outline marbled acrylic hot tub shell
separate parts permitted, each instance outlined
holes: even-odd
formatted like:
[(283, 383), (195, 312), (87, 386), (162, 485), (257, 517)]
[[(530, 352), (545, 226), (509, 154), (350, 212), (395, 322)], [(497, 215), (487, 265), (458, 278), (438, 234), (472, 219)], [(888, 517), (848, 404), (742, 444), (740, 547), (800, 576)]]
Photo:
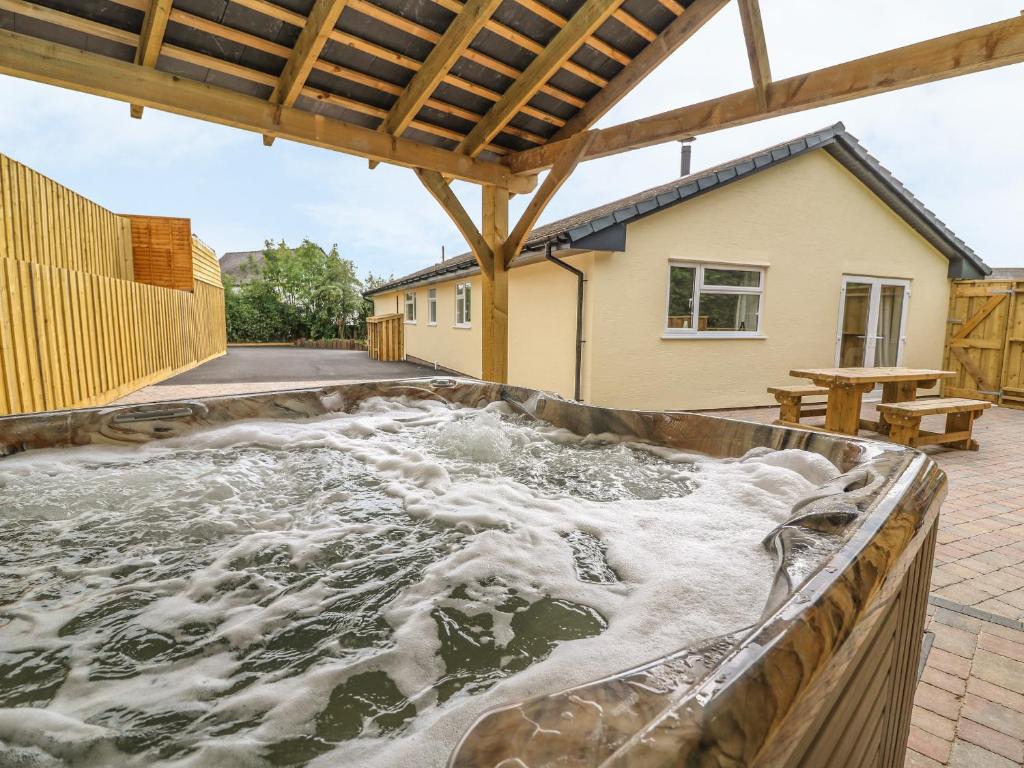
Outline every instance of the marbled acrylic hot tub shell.
[[(764, 542), (778, 557), (776, 581), (758, 624), (574, 689), (546, 695), (487, 713), (467, 732), (451, 757), (451, 766), (518, 768), (585, 766), (887, 766), (902, 766), (918, 665), (939, 506), (945, 494), (945, 476), (926, 455), (897, 446), (690, 413), (650, 413), (597, 408), (559, 400), (531, 390), (469, 380), (433, 379), (364, 383), (305, 390), (0, 418), (0, 455), (46, 447), (143, 442), (242, 419), (299, 419), (352, 409), (367, 397), (427, 397), (477, 407), (502, 398), (549, 422), (581, 434), (608, 432), (718, 458), (738, 457), (755, 447), (804, 449), (828, 457), (844, 474), (793, 510), (791, 518)], [(823, 536), (833, 544), (828, 555), (820, 555)]]

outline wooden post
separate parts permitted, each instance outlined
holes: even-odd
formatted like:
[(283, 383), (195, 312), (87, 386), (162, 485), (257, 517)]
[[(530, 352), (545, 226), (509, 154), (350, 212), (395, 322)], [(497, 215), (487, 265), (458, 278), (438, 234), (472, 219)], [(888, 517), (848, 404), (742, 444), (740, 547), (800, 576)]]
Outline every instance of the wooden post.
[(915, 448), (915, 442), (920, 433), (921, 416), (909, 416), (897, 414), (888, 414), (886, 418), (889, 424), (889, 436), (891, 441), (900, 444)]
[[(493, 276), (488, 275), (485, 269), (481, 271), (482, 287), (482, 379), (507, 384), (508, 374), (508, 279), (507, 266), (502, 258), (494, 258)], [(494, 254), (501, 254), (508, 235), (508, 218), (509, 190), (500, 187), (485, 185), (482, 189), (482, 233), (484, 240)]]
[[(972, 431), (975, 418), (981, 412), (973, 411), (968, 411), (964, 412), (956, 412), (947, 414), (945, 430), (947, 434), (954, 433), (965, 433), (969, 436)], [(949, 443), (950, 447), (957, 448), (964, 450), (977, 450), (977, 443), (969, 437), (953, 443)]]
[(849, 384), (836, 383), (830, 384), (827, 405), (825, 429), (829, 431), (856, 436), (859, 430), (860, 422), (860, 414), (863, 394), (873, 388), (873, 384)]
[(801, 412), (802, 397), (800, 396), (777, 394), (776, 398), (780, 406), (780, 421), (792, 424), (800, 424)]
[[(920, 383), (916, 381), (904, 381), (900, 382), (887, 382), (883, 383), (882, 403), (889, 403), (908, 402), (916, 399), (918, 387), (928, 388), (929, 382)], [(880, 412), (876, 431), (883, 435), (889, 435), (889, 426), (886, 421), (886, 415)]]

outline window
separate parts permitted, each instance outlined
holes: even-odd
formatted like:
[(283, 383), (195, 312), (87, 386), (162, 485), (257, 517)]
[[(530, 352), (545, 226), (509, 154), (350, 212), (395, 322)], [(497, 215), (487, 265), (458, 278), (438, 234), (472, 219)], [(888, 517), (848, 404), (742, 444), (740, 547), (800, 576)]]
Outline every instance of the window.
[(410, 323), (416, 323), (416, 296), (415, 292), (407, 292), (405, 295), (405, 322)]
[(456, 286), (455, 315), (455, 325), (458, 327), (469, 327), (471, 322), (471, 283), (464, 283)]
[(432, 288), (428, 290), (427, 303), (427, 311), (428, 315), (427, 320), (428, 325), (437, 325), (437, 288)]
[(758, 268), (736, 267), (721, 265), (694, 265), (670, 263), (669, 276), (666, 336), (681, 337), (750, 337), (759, 335), (765, 270)]

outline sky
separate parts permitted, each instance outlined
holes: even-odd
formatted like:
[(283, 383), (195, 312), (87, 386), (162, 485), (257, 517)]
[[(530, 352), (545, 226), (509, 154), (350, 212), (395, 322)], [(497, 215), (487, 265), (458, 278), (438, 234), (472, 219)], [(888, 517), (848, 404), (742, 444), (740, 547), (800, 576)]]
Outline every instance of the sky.
[[(297, 243), (306, 237), (327, 247), (335, 243), (361, 274), (401, 275), (438, 261), (443, 246), (448, 256), (468, 250), (456, 229), (408, 169), (383, 164), (371, 171), (363, 159), (281, 140), (266, 149), (259, 135), (147, 109), (142, 120), (132, 120), (125, 104), (0, 75), (0, 151), (116, 212), (191, 217), (193, 231), (218, 252), (259, 249), (267, 239)], [(693, 169), (698, 170), (839, 121), (991, 266), (1024, 266), (1024, 66), (1020, 64), (700, 136), (694, 144)], [(773, 76), (780, 79), (909, 43), (1019, 15), (1022, 0), (899, 0), (858, 0), (760, 0)], [(736, 4), (730, 4), (601, 120), (597, 127), (604, 127), (751, 87), (750, 76)], [(679, 144), (672, 142), (582, 164), (549, 205), (541, 224), (671, 180), (679, 174)], [(479, 189), (457, 181), (453, 187), (472, 216), (479, 217)], [(512, 201), (512, 223), (529, 199), (521, 194)]]

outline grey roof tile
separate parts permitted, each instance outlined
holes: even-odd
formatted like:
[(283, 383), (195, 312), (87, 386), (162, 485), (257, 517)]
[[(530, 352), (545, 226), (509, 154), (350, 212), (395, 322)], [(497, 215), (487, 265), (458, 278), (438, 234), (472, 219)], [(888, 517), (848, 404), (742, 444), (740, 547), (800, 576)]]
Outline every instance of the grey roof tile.
[[(525, 250), (539, 250), (548, 242), (573, 242), (602, 229), (648, 215), (726, 183), (812, 150), (822, 148), (854, 164), (859, 174), (877, 184), (876, 195), (883, 186), (892, 191), (911, 214), (906, 220), (934, 243), (946, 244), (940, 249), (950, 258), (962, 258), (984, 274), (991, 271), (974, 252), (912, 194), (847, 131), (841, 122), (828, 127), (676, 180), (564, 218), (535, 229), (528, 235)], [(459, 259), (467, 260), (472, 267), (476, 262), (469, 253), (395, 280), (376, 289), (374, 293), (428, 279), (448, 271), (448, 265)]]

